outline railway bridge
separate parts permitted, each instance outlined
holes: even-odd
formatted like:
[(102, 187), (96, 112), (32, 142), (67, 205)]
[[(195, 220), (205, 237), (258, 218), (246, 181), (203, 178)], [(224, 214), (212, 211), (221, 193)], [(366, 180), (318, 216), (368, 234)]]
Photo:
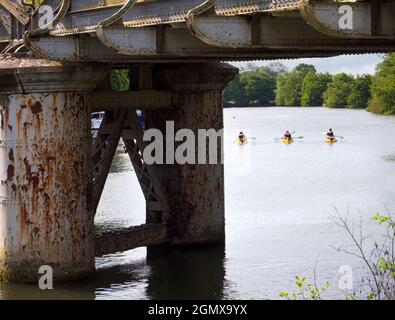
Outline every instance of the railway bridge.
[[(148, 165), (144, 158), (144, 132), (137, 120), (136, 109), (145, 109), (146, 128), (165, 129), (167, 121), (174, 121), (176, 130), (186, 128), (196, 132), (200, 129), (223, 129), (222, 92), (237, 73), (237, 69), (223, 62), (311, 57), (327, 57), (343, 54), (380, 53), (395, 51), (395, 1), (388, 0), (31, 0), (0, 0), (0, 278), (22, 281), (37, 281), (39, 266), (52, 265), (56, 280), (73, 280), (93, 274), (95, 257), (142, 246), (193, 246), (225, 243), (224, 170), (222, 163), (201, 165), (160, 164)], [(122, 137), (146, 200), (146, 225), (95, 234), (94, 218), (117, 146)], [(112, 91), (109, 72), (115, 69), (130, 69), (130, 89), (126, 91)], [(97, 111), (105, 111), (105, 117), (96, 139), (92, 141), (90, 129), (90, 114)]]

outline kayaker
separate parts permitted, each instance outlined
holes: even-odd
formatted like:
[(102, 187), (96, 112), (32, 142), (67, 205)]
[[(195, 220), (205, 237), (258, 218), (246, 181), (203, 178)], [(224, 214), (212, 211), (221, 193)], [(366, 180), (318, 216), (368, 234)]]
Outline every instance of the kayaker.
[(284, 135), (284, 139), (289, 141), (293, 140), (291, 133), (288, 131), (286, 131)]
[(326, 133), (328, 139), (330, 140), (334, 140), (335, 139), (335, 135), (332, 129), (333, 128), (330, 128), (327, 133), (327, 135)]
[(240, 132), (239, 137), (239, 141), (243, 143), (246, 141), (246, 135), (242, 132)]

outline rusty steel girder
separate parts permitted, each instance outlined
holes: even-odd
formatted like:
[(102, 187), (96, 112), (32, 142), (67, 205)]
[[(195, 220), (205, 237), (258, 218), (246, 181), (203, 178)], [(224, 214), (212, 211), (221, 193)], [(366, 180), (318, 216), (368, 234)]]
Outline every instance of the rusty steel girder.
[[(72, 61), (97, 61), (115, 64), (129, 62), (171, 62), (175, 61), (238, 60), (332, 56), (339, 54), (390, 52), (395, 50), (395, 1), (311, 0), (127, 0), (100, 1), (96, 0), (49, 0), (44, 3), (51, 6), (55, 13), (53, 20), (53, 28), (38, 29), (37, 8), (26, 12), (30, 14), (28, 23), (25, 16), (18, 14), (13, 3), (8, 0), (0, 0), (7, 4), (5, 8), (0, 5), (0, 42), (6, 43), (15, 39), (20, 39), (23, 32), (28, 31), (24, 34), (22, 45), (38, 56), (48, 59)], [(339, 27), (342, 6), (347, 6), (353, 15), (353, 27), (349, 29)], [(24, 50), (19, 42), (7, 48), (7, 52), (14, 52)], [(10, 22), (19, 21), (16, 25)]]
[(119, 252), (131, 250), (139, 247), (159, 245), (167, 242), (170, 240), (168, 236), (168, 226), (165, 224), (145, 224), (145, 225), (130, 227), (131, 228), (117, 229), (99, 233), (95, 235), (95, 255), (98, 257)]

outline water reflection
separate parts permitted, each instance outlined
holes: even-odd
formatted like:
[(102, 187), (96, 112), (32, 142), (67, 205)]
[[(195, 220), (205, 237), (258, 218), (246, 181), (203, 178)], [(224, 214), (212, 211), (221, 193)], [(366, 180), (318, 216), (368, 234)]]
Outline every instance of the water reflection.
[(110, 169), (110, 173), (121, 173), (126, 172), (133, 171), (133, 169), (128, 153), (125, 151), (123, 142), (121, 140), (121, 143), (119, 144), (113, 159), (112, 165)]
[[(40, 290), (37, 284), (0, 283), (0, 300), (62, 300), (73, 299), (82, 300), (105, 299), (109, 298), (108, 294), (116, 289), (120, 293), (117, 295), (112, 294), (111, 299), (134, 299), (143, 298), (145, 297), (133, 296), (130, 292), (130, 290), (144, 283), (148, 273), (148, 269), (144, 259), (137, 261), (127, 261), (128, 263), (113, 264), (103, 268), (99, 267), (93, 277), (86, 279), (64, 283), (54, 283), (54, 290)], [(107, 258), (114, 262), (117, 258), (116, 255)], [(138, 291), (143, 292), (140, 288)]]
[(94, 276), (88, 279), (65, 283), (55, 283), (55, 290), (41, 291), (37, 284), (0, 283), (0, 300), (59, 300), (76, 299), (81, 300), (104, 299), (125, 299), (129, 300), (150, 299), (223, 299), (226, 286), (225, 275), (225, 247), (214, 247), (210, 248), (189, 250), (183, 249), (168, 249), (158, 248), (149, 250), (145, 259), (145, 248), (97, 259), (97, 270)]
[(390, 162), (395, 162), (395, 155), (385, 155), (387, 156), (383, 156), (383, 160)]
[(150, 273), (148, 279), (148, 286), (146, 292), (149, 299), (223, 299), (226, 285), (224, 261), (225, 261), (225, 247), (214, 247), (212, 248), (200, 249), (196, 250), (170, 249), (164, 250), (159, 248), (148, 250), (147, 259), (147, 263), (150, 268)]

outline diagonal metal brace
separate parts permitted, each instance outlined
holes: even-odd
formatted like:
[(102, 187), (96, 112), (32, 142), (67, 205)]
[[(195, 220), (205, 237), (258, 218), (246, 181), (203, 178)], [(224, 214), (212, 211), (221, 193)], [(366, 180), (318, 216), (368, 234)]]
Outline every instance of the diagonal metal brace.
[(96, 211), (112, 164), (112, 163), (122, 132), (125, 120), (125, 111), (119, 111), (109, 112), (107, 111), (104, 118), (94, 143), (92, 152), (93, 164), (93, 189), (92, 202), (95, 213)]
[(128, 112), (125, 124), (125, 129), (122, 134), (122, 138), (124, 142), (141, 187), (146, 201), (148, 220), (152, 223), (160, 223), (165, 222), (168, 217), (169, 206), (163, 187), (155, 175), (154, 168), (146, 164), (144, 160), (143, 153), (145, 143), (143, 140), (143, 130), (140, 125), (135, 111)]

